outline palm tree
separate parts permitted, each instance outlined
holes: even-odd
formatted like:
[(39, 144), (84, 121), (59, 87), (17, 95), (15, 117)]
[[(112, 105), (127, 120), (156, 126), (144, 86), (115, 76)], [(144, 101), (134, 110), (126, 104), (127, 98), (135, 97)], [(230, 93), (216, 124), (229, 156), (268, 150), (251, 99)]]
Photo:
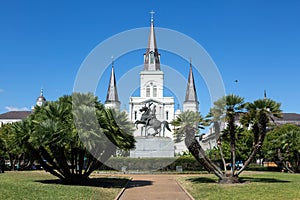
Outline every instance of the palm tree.
[[(249, 164), (261, 146), (267, 131), (267, 126), (273, 117), (280, 117), (281, 113), (280, 104), (269, 99), (258, 100), (253, 103), (244, 103), (244, 98), (231, 94), (222, 98), (214, 103), (215, 106), (211, 109), (208, 116), (212, 122), (217, 124), (217, 128), (220, 128), (219, 124), (223, 121), (225, 122), (226, 128), (221, 132), (217, 130), (220, 135), (217, 135), (218, 145), (222, 148), (222, 138), (228, 138), (230, 144), (231, 164), (232, 168), (229, 176), (224, 172), (216, 166), (213, 163), (209, 158), (207, 158), (203, 149), (195, 138), (195, 133), (197, 133), (197, 126), (199, 122), (203, 122), (203, 118), (189, 113), (183, 113), (172, 122), (172, 124), (181, 127), (177, 130), (180, 137), (185, 136), (185, 143), (189, 150), (199, 163), (200, 162), (209, 172), (213, 172), (219, 179), (220, 183), (239, 183), (239, 175)], [(236, 158), (236, 143), (238, 138), (237, 135), (243, 130), (236, 124), (239, 120), (244, 124), (251, 125), (254, 135), (254, 143), (252, 152), (242, 168), (238, 172), (235, 168)], [(244, 108), (246, 108), (248, 112), (244, 113)]]
[(6, 151), (10, 160), (11, 165), (11, 169), (14, 170), (16, 166), (21, 169), (26, 169), (31, 168), (32, 164), (33, 166), (34, 159), (30, 152), (29, 151), (29, 140), (32, 129), (32, 125), (31, 121), (26, 118), (24, 120), (12, 123), (13, 124), (7, 124), (2, 127), (2, 134), (5, 147), (5, 151)]
[(134, 147), (134, 139), (130, 131), (127, 118), (120, 118), (118, 124), (114, 116), (113, 111), (105, 109), (95, 96), (91, 94), (82, 94), (76, 93), (71, 96), (63, 96), (57, 101), (53, 102), (49, 102), (42, 107), (36, 108), (32, 116), (32, 120), (34, 123), (34, 131), (30, 138), (34, 149), (33, 151), (39, 159), (39, 161), (45, 170), (58, 177), (68, 183), (81, 183), (87, 181), (90, 174), (96, 169), (102, 166), (115, 152), (118, 147), (124, 149), (130, 149)]
[(214, 107), (210, 109), (210, 111), (206, 117), (207, 118), (210, 120), (210, 124), (212, 124), (216, 139), (217, 144), (219, 151), (221, 159), (223, 163), (225, 174), (226, 172), (226, 162), (224, 156), (222, 144), (221, 133), (221, 123), (224, 122), (225, 119), (224, 108), (225, 107), (223, 99), (221, 99), (215, 102), (214, 103)]
[[(182, 113), (173, 124), (182, 124), (178, 132), (185, 135), (185, 143), (189, 150), (192, 154), (207, 170), (212, 172), (219, 177), (219, 182), (238, 182), (238, 177), (234, 175), (235, 170), (236, 148), (236, 141), (237, 127), (235, 124), (236, 120), (236, 116), (242, 111), (244, 104), (244, 98), (231, 94), (222, 98), (214, 103), (215, 107), (211, 109), (208, 116), (212, 122), (215, 122), (214, 126), (219, 130), (215, 130), (220, 134), (220, 123), (223, 119), (228, 127), (224, 133), (228, 133), (230, 140), (230, 147), (232, 168), (230, 177), (227, 177), (226, 172), (224, 174), (221, 169), (216, 166), (210, 159), (206, 157), (205, 153), (201, 146), (195, 138), (195, 133), (198, 127), (194, 125), (200, 123), (198, 122), (203, 122), (203, 118), (195, 116), (189, 113)], [(222, 148), (221, 139), (221, 135), (217, 135), (218, 144), (220, 150)], [(223, 159), (223, 163), (225, 163), (224, 156)], [(208, 120), (205, 120), (206, 125)]]
[(236, 130), (237, 128), (235, 124), (237, 114), (241, 112), (244, 106), (244, 98), (238, 96), (233, 94), (231, 94), (226, 96), (225, 97), (226, 102), (225, 104), (225, 108), (227, 127), (230, 139), (231, 155), (231, 177), (233, 177), (234, 176), (236, 159)]
[[(124, 136), (127, 136), (129, 133), (129, 137), (131, 138), (127, 138), (125, 141), (121, 142), (123, 144), (119, 144), (117, 150), (118, 157), (119, 156), (124, 156), (129, 155), (129, 151), (127, 150), (134, 148), (133, 143), (134, 145), (135, 141), (131, 141), (133, 138), (131, 134), (134, 132), (134, 124), (128, 121), (128, 115), (125, 111), (121, 112), (118, 110), (113, 109), (109, 109), (112, 114), (113, 117), (116, 122), (117, 126), (120, 128), (121, 132), (125, 134)], [(129, 143), (127, 144), (125, 146), (125, 143)]]
[(257, 100), (252, 103), (248, 103), (245, 107), (247, 111), (247, 113), (242, 116), (241, 122), (246, 126), (251, 128), (254, 135), (254, 138), (252, 150), (249, 157), (248, 158), (245, 162), (243, 167), (237, 172), (238, 176), (250, 163), (261, 148), (267, 133), (267, 128), (270, 122), (274, 122), (274, 117), (278, 118), (282, 117), (282, 112), (280, 108), (281, 104), (273, 100), (265, 98), (266, 99), (261, 99)]
[(203, 126), (207, 125), (207, 121), (203, 119), (203, 117), (198, 112), (186, 111), (180, 114), (176, 119), (171, 122), (172, 125), (179, 127), (175, 132), (175, 136), (181, 140), (185, 135), (185, 145), (186, 145), (188, 149), (198, 162), (202, 164), (202, 165), (207, 171), (212, 172), (221, 179), (222, 177), (222, 171), (207, 157), (205, 152), (199, 143), (194, 136), (198, 135), (198, 129), (203, 127)]

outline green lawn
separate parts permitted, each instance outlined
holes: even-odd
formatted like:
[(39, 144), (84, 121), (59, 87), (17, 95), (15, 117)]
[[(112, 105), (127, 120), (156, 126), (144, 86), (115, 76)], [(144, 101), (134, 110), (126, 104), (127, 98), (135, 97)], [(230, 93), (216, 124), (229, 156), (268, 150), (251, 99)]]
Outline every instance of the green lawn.
[(127, 183), (128, 179), (120, 178), (96, 177), (92, 178), (92, 185), (88, 186), (78, 186), (66, 185), (60, 184), (59, 180), (53, 176), (45, 172), (41, 171), (25, 171), (23, 172), (7, 172), (3, 174), (0, 174), (0, 199), (69, 199), (93, 199), (110, 200), (114, 199), (121, 190), (123, 186)]
[(245, 199), (253, 199), (258, 200), (262, 199), (267, 200), (279, 200), (286, 199), (293, 200), (300, 199), (300, 174), (291, 174), (271, 172), (255, 172), (251, 173), (247, 172), (241, 176), (245, 182), (241, 184), (237, 184), (223, 185), (215, 183), (216, 179), (215, 176), (209, 174), (207, 175), (199, 175), (184, 177), (180, 177), (179, 181), (186, 190), (197, 200), (199, 199), (203, 200), (214, 199), (212, 200), (221, 199), (236, 199), (240, 200)]

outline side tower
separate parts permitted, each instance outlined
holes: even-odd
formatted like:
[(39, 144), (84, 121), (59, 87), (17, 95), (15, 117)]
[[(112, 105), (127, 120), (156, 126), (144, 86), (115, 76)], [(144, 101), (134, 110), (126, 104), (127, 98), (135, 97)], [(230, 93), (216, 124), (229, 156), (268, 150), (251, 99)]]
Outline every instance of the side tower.
[(107, 93), (105, 104), (104, 104), (106, 108), (114, 108), (112, 109), (120, 110), (120, 101), (119, 101), (117, 89), (116, 82), (115, 74), (114, 69), (114, 61), (112, 61), (112, 66), (110, 79), (108, 88)]
[(192, 67), (192, 63), (190, 61), (190, 68), (189, 73), (187, 86), (185, 100), (183, 104), (183, 111), (187, 111), (189, 110), (194, 112), (198, 112), (199, 110), (199, 103), (197, 97), (197, 96), (194, 79)]

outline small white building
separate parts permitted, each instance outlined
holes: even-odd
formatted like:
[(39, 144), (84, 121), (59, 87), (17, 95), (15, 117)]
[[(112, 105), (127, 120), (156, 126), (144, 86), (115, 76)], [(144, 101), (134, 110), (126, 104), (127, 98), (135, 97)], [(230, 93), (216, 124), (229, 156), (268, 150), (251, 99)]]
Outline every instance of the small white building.
[[(12, 123), (20, 121), (24, 119), (31, 114), (32, 111), (11, 111), (1, 114), (0, 115), (0, 127), (6, 124)], [(43, 94), (43, 89), (41, 89), (41, 92), (36, 101), (36, 105), (38, 106), (42, 106), (46, 101), (46, 99)]]
[(20, 121), (30, 115), (31, 111), (8, 111), (10, 112), (5, 112), (7, 113), (0, 114), (0, 127), (4, 125), (5, 124), (9, 124)]

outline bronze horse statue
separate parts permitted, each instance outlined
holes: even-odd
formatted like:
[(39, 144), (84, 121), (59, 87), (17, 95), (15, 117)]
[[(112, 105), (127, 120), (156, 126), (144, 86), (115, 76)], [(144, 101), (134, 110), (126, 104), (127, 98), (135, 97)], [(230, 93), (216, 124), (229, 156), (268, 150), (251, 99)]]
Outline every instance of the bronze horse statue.
[(138, 128), (138, 124), (143, 124), (145, 128), (145, 137), (147, 133), (147, 131), (149, 128), (153, 128), (155, 132), (151, 135), (154, 136), (158, 134), (161, 136), (161, 130), (163, 130), (163, 137), (165, 137), (165, 128), (171, 132), (171, 130), (167, 121), (160, 121), (157, 119), (156, 118), (155, 114), (151, 114), (150, 112), (151, 112), (150, 108), (151, 104), (150, 103), (149, 107), (145, 106), (140, 109), (140, 112), (144, 112), (142, 115), (141, 119), (135, 122), (136, 128)]

